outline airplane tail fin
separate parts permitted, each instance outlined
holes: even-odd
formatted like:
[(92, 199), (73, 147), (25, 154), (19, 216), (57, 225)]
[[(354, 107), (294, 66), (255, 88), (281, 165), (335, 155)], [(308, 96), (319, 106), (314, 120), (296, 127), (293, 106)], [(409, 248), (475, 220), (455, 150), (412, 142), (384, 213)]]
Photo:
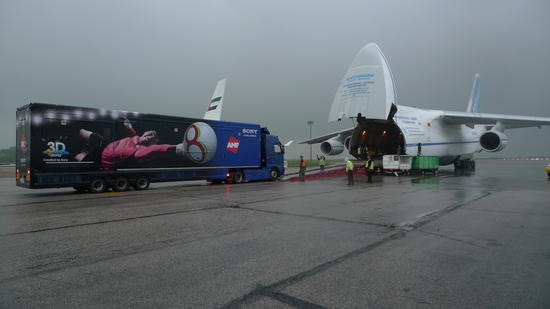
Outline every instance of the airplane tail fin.
[(467, 112), (471, 112), (478, 113), (480, 112), (479, 100), (480, 90), (480, 75), (476, 74), (474, 78), (474, 81), (467, 109)]
[(329, 122), (338, 121), (345, 118), (357, 117), (359, 113), (364, 117), (370, 119), (380, 119), (384, 120), (393, 117), (392, 110), (392, 106), (396, 106), (396, 98), (393, 79), (389, 66), (386, 59), (378, 45), (374, 43), (369, 43), (362, 48), (356, 55), (340, 84), (333, 101), (328, 119)]
[(225, 88), (226, 83), (226, 79), (223, 79), (218, 82), (211, 99), (208, 105), (207, 111), (205, 112), (204, 119), (215, 120), (221, 120), (221, 115), (223, 103)]

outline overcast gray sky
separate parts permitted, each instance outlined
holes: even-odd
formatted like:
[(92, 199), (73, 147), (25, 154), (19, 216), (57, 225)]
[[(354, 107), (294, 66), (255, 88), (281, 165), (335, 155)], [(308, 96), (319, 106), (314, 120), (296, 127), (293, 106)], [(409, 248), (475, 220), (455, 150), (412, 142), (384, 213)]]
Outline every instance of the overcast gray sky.
[[(284, 140), (305, 138), (310, 134), (305, 121), (314, 120), (313, 136), (349, 127), (350, 123), (327, 124), (327, 117), (333, 97), (342, 77), (357, 51), (368, 42), (377, 42), (387, 57), (395, 78), (398, 104), (426, 108), (465, 111), (474, 73), (481, 73), (481, 111), (550, 117), (550, 1), (478, 1), (285, 1), (115, 1), (1, 0), (0, 5), (0, 133), (0, 149), (15, 145), (15, 109), (30, 102), (40, 102), (198, 117), (202, 116), (218, 79), (228, 77), (223, 119), (264, 124)], [(509, 130), (510, 143), (501, 155), (550, 155), (550, 128)], [(307, 146), (293, 145), (290, 157), (307, 152)]]

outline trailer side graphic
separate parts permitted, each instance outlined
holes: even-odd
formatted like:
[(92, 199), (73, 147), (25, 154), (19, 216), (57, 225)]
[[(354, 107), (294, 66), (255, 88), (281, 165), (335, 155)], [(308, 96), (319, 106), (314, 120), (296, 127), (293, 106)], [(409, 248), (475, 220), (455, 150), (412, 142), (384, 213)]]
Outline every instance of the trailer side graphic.
[[(95, 181), (100, 192), (110, 186), (120, 191), (129, 185), (139, 188), (139, 180), (149, 182), (202, 179), (218, 182), (230, 179), (235, 181), (275, 179), (284, 174), (284, 149), (276, 136), (271, 135), (267, 129), (254, 124), (176, 117), (131, 112), (33, 103), (17, 109), (17, 160), (16, 175), (17, 185), (29, 188), (62, 187), (71, 186), (81, 190), (97, 191), (93, 186)], [(118, 182), (122, 187), (117, 187)]]

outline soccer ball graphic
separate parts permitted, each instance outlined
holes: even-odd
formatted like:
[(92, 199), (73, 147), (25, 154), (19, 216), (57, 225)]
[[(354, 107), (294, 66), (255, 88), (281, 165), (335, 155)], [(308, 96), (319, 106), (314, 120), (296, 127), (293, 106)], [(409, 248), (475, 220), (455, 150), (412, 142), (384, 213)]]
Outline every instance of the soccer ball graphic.
[(185, 132), (184, 137), (183, 146), (185, 151), (185, 155), (192, 161), (196, 163), (207, 163), (214, 157), (217, 147), (217, 138), (215, 132), (211, 126), (204, 122), (196, 122), (189, 126)]

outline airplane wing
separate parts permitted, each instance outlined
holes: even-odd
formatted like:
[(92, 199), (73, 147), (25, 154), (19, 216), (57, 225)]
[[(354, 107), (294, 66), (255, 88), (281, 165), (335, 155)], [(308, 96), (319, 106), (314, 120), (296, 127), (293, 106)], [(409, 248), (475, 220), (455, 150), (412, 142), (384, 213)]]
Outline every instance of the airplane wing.
[(222, 111), (224, 95), (225, 89), (226, 79), (223, 79), (218, 82), (211, 99), (209, 103), (207, 111), (205, 112), (204, 119), (215, 120), (220, 120)]
[(350, 128), (348, 129), (347, 129), (335, 132), (321, 136), (299, 142), (299, 144), (315, 144), (320, 143), (331, 138), (341, 134), (344, 135), (351, 135), (351, 134), (354, 129), (355, 128)]
[(458, 124), (473, 125), (495, 125), (498, 123), (505, 129), (529, 127), (535, 127), (545, 125), (550, 125), (550, 117), (536, 117), (528, 116), (508, 115), (500, 114), (478, 113), (463, 112), (443, 111), (443, 115), (441, 116), (446, 123), (460, 125)]

